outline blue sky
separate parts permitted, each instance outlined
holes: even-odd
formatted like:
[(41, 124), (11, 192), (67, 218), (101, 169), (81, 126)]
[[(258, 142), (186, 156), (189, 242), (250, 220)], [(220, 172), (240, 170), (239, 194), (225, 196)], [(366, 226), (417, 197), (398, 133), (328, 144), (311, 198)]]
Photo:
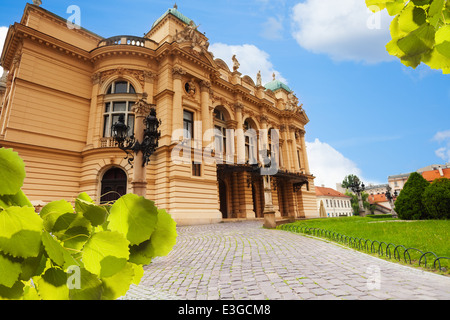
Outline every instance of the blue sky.
[[(249, 1), (225, 0), (217, 1), (177, 0), (178, 10), (194, 21), (210, 40), (212, 52), (231, 66), (231, 55), (236, 54), (241, 65), (240, 71), (255, 79), (258, 70), (262, 70), (263, 82), (270, 82), (273, 71), (296, 93), (310, 120), (306, 128), (310, 166), (318, 184), (333, 187), (348, 174), (357, 174), (367, 183), (386, 183), (389, 175), (411, 172), (431, 164), (443, 164), (450, 161), (450, 76), (424, 66), (414, 69), (405, 67), (395, 58), (389, 56), (383, 47), (389, 40), (389, 17), (384, 13), (373, 15), (367, 11), (363, 0), (253, 0)], [(43, 8), (63, 17), (71, 17), (66, 8), (75, 4), (81, 9), (81, 26), (104, 37), (127, 34), (141, 36), (149, 30), (153, 22), (174, 5), (174, 1), (131, 0), (127, 1), (110, 0), (86, 1), (43, 0)], [(8, 26), (20, 20), (27, 1), (13, 0), (2, 0), (0, 6), (0, 26)], [(0, 27), (0, 38), (6, 29)]]

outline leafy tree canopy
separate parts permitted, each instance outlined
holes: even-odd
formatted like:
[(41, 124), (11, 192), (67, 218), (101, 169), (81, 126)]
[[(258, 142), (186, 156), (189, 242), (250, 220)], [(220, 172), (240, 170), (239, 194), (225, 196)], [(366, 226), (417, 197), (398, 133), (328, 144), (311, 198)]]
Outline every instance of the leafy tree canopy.
[(425, 190), (429, 186), (429, 182), (424, 179), (422, 175), (414, 171), (409, 177), (395, 203), (396, 212), (397, 212), (400, 219), (410, 220), (427, 219), (427, 214), (426, 209), (422, 202), (422, 196)]
[(366, 4), (371, 11), (375, 12), (386, 9), (389, 15), (395, 16), (390, 25), (390, 32), (392, 39), (386, 46), (387, 51), (392, 55), (398, 57), (404, 65), (415, 68), (422, 62), (428, 65), (430, 68), (442, 70), (443, 74), (450, 74), (450, 0), (366, 0)]

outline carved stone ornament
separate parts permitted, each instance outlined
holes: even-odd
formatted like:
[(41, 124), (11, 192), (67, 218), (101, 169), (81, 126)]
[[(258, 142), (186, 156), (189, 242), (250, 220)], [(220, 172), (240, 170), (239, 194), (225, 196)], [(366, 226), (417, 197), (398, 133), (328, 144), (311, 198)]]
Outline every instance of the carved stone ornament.
[(200, 25), (196, 26), (192, 20), (191, 20), (189, 24), (180, 32), (177, 31), (174, 40), (178, 43), (182, 43), (189, 42), (194, 53), (208, 52), (209, 47), (209, 41), (201, 38), (197, 30)]
[(237, 60), (236, 55), (234, 55), (232, 56), (233, 66), (233, 71), (235, 72), (239, 69), (240, 65), (239, 61)]
[(136, 115), (146, 115), (150, 113), (151, 109), (154, 105), (148, 103), (147, 100), (148, 94), (144, 92), (141, 99), (139, 100), (133, 105), (132, 110)]
[(186, 71), (184, 71), (181, 67), (175, 66), (174, 66), (172, 70), (173, 77), (179, 79), (181, 79), (183, 75), (186, 75)]
[(131, 69), (118, 68), (118, 69), (109, 70), (107, 71), (101, 72), (100, 84), (102, 84), (110, 77), (114, 75), (118, 75), (120, 77), (126, 76), (130, 76), (136, 79), (140, 84), (143, 89), (145, 85), (145, 78), (144, 71)]

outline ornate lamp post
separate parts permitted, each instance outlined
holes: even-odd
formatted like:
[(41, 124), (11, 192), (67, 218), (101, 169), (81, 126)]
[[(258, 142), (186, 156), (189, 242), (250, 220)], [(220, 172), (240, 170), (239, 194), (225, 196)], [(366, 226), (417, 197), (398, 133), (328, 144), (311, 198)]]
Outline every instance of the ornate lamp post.
[[(132, 184), (134, 193), (141, 196), (145, 196), (147, 184), (145, 174), (145, 167), (148, 163), (150, 157), (155, 151), (158, 146), (158, 142), (161, 134), (158, 130), (161, 122), (156, 116), (156, 112), (155, 105), (147, 103), (147, 94), (143, 93), (143, 98), (134, 105), (132, 110), (135, 114), (135, 135), (128, 136), (129, 127), (125, 123), (123, 114), (120, 116), (118, 121), (112, 127), (113, 138), (119, 148), (125, 152), (129, 163), (134, 168), (133, 173), (133, 180)], [(134, 157), (140, 152), (142, 153), (142, 157)], [(134, 161), (136, 162), (136, 167), (131, 163)]]
[(392, 190), (390, 186), (387, 187), (387, 192), (386, 190), (385, 195), (390, 204), (391, 208), (391, 213), (393, 218), (398, 218), (398, 215), (394, 209), (395, 205), (394, 204), (394, 200), (398, 195), (396, 190), (393, 195), (392, 193), (391, 195), (391, 190)]

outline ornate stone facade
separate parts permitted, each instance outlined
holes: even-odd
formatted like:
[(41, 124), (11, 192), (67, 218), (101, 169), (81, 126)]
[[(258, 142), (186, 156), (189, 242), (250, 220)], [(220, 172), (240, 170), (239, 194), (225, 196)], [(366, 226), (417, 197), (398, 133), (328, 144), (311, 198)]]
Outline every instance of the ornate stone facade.
[[(145, 195), (160, 207), (166, 209), (179, 224), (208, 223), (219, 222), (223, 219), (250, 219), (263, 217), (264, 203), (263, 176), (250, 164), (251, 156), (271, 148), (279, 150), (277, 159), (278, 171), (270, 178), (271, 202), (278, 218), (318, 217), (313, 178), (309, 168), (304, 136), (308, 117), (292, 91), (275, 80), (263, 86), (259, 76), (255, 84), (249, 76), (239, 74), (237, 56), (231, 72), (224, 61), (215, 58), (208, 50), (209, 42), (192, 20), (185, 17), (176, 8), (170, 9), (154, 24), (144, 38), (125, 36), (104, 39), (84, 29), (70, 30), (65, 26), (65, 20), (35, 5), (27, 4), (22, 21), (10, 27), (0, 62), (8, 72), (5, 90), (2, 95), (0, 122), (0, 146), (14, 148), (25, 160), (28, 169), (24, 190), (32, 200), (46, 203), (63, 198), (71, 201), (81, 192), (86, 192), (94, 199), (102, 201), (105, 192), (112, 186), (116, 193), (132, 192), (135, 168), (131, 167), (124, 158), (124, 153), (112, 144), (110, 125), (122, 114), (130, 127), (134, 128), (135, 115), (131, 107), (141, 100), (153, 105), (161, 122), (159, 146), (145, 170), (145, 181), (139, 181), (146, 188)], [(276, 129), (279, 148), (275, 146), (270, 129)]]

